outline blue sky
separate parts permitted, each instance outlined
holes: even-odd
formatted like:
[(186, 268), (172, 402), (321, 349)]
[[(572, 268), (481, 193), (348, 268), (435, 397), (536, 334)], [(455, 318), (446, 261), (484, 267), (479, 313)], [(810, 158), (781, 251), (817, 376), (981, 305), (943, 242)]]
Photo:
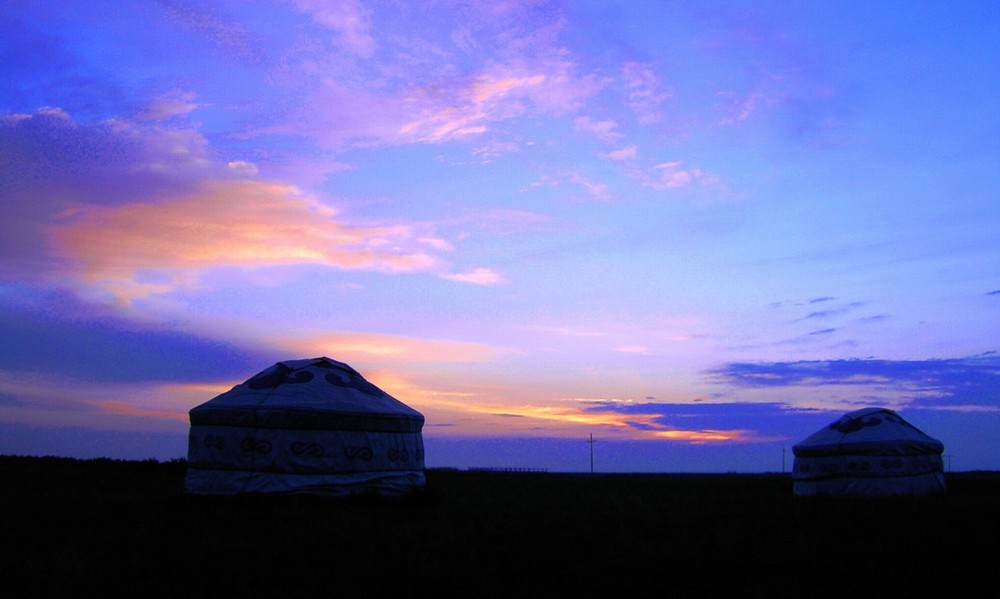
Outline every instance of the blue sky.
[(594, 434), (596, 467), (608, 471), (761, 471), (790, 466), (790, 446), (851, 409), (888, 406), (941, 441), (954, 469), (1000, 469), (994, 438), (1000, 430), (1000, 258), (1000, 9), (994, 3), (858, 2), (323, 2), (317, 0), (139, 3), (125, 10), (107, 4), (15, 1), (0, 6), (0, 346), (0, 453), (173, 459), (186, 453), (187, 411), (278, 361), (324, 355), (350, 364), (385, 391), (424, 413), (427, 466), (589, 469), (589, 435)]

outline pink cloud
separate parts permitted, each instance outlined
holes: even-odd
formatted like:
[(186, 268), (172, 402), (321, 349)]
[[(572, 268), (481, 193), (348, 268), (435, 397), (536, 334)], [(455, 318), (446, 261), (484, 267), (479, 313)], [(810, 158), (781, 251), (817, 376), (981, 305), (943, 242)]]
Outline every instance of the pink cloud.
[(609, 159), (615, 161), (624, 161), (634, 159), (637, 154), (637, 149), (635, 145), (631, 145), (624, 148), (610, 152), (604, 155)]
[[(532, 110), (559, 114), (577, 109), (603, 85), (594, 76), (577, 76), (572, 61), (558, 59), (522, 67), (518, 61), (508, 65), (491, 67), (467, 82), (450, 85), (435, 84), (414, 89), (396, 106), (410, 117), (398, 128), (398, 139), (402, 142), (435, 143), (475, 136), (488, 131), (492, 123), (514, 118), (527, 114)], [(580, 126), (606, 137), (614, 136), (609, 129), (614, 127), (614, 123), (594, 123), (586, 118)]]
[(678, 161), (655, 164), (654, 168), (659, 171), (656, 177), (648, 178), (644, 185), (648, 187), (659, 190), (666, 190), (687, 187), (697, 182), (703, 185), (715, 185), (719, 183), (718, 177), (705, 172), (698, 168), (682, 168), (684, 162)]
[[(516, 100), (524, 93), (526, 88), (542, 84), (545, 80), (545, 75), (536, 74), (531, 76), (497, 78), (483, 75), (466, 87), (452, 90), (456, 93), (439, 96), (425, 97), (436, 104), (443, 99), (447, 101), (443, 106), (433, 105), (420, 109), (421, 115), (400, 127), (399, 132), (402, 137), (425, 143), (434, 143), (486, 132), (488, 122), (520, 115), (526, 108)], [(414, 96), (409, 99), (415, 104), (423, 102), (421, 96)]]
[(506, 283), (505, 279), (493, 270), (480, 267), (468, 272), (442, 275), (442, 278), (454, 281), (468, 283), (485, 286), (492, 286)]

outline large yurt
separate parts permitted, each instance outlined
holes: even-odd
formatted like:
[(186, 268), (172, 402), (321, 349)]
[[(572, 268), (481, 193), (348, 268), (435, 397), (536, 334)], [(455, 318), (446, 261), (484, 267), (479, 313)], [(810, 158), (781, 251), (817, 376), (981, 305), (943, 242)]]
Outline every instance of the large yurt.
[(302, 493), (339, 496), (366, 493), (381, 495), (403, 495), (425, 486), (422, 432), (424, 416), (378, 388), (347, 364), (325, 357), (279, 362), (242, 383), (190, 410), (189, 458), (184, 491), (195, 494)]
[(882, 408), (866, 408), (849, 413), (794, 445), (793, 492), (796, 496), (830, 495), (835, 496), (868, 496), (923, 495), (944, 493), (946, 488), (943, 470), (943, 444), (909, 423), (894, 411)]

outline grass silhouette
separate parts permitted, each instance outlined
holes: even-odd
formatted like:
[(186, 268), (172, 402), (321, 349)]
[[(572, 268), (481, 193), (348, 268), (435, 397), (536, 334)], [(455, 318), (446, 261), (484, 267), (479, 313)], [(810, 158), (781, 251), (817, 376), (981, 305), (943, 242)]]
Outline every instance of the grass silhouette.
[(12, 597), (94, 592), (106, 596), (181, 597), (280, 596), (358, 596), (391, 593), (409, 596), (615, 596), (625, 593), (645, 595), (771, 597), (863, 597), (904, 593), (974, 596), (982, 585), (995, 588), (997, 544), (1000, 532), (1000, 473), (948, 473), (949, 494), (937, 497), (868, 499), (792, 498), (790, 475), (596, 474), (522, 473), (428, 470), (426, 491), (401, 500), (358, 497), (339, 499), (304, 496), (203, 497), (182, 493), (185, 462), (81, 460), (0, 456), (0, 509), (5, 547), (3, 584)]

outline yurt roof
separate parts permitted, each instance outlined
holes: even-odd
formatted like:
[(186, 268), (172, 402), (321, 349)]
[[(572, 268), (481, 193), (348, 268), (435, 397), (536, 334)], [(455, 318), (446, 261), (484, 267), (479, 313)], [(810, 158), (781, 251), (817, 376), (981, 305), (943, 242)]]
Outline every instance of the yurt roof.
[(806, 457), (847, 454), (862, 455), (910, 455), (942, 453), (944, 448), (941, 442), (931, 437), (902, 418), (897, 412), (884, 408), (865, 408), (847, 414), (793, 446), (793, 452), (796, 457)]
[(365, 379), (361, 374), (348, 365), (324, 356), (318, 358), (282, 361), (260, 372), (246, 381), (189, 411), (191, 425), (202, 424), (283, 428), (404, 431), (420, 431), (424, 422), (423, 415), (393, 397)]

